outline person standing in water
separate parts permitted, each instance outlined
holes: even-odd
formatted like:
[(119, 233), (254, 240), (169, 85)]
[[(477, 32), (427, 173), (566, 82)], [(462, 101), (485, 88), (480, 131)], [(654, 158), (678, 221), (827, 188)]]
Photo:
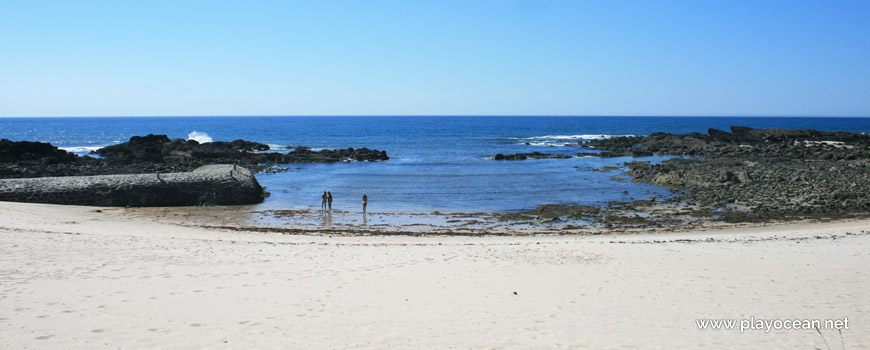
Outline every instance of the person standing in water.
[(332, 192), (327, 192), (328, 209), (331, 211), (332, 207), (333, 197), (331, 193)]
[(327, 205), (327, 197), (328, 199), (327, 193), (325, 190), (324, 192), (321, 197), (322, 197), (322, 202), (321, 209), (326, 209)]
[(367, 213), (366, 212), (367, 203), (368, 199), (366, 194), (363, 194), (362, 199), (363, 213)]

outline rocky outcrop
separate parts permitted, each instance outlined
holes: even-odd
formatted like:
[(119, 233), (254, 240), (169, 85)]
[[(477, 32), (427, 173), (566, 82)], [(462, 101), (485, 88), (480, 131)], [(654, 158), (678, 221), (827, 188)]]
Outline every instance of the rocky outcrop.
[(103, 158), (81, 157), (58, 149), (50, 144), (23, 141), (17, 142), (6, 140), (0, 141), (0, 178), (13, 178), (121, 174), (187, 172), (205, 165), (216, 164), (238, 164), (257, 172), (270, 168), (275, 164), (300, 163), (320, 163), (362, 161), (380, 161), (389, 159), (386, 152), (364, 148), (314, 151), (305, 147), (299, 147), (291, 151), (271, 151), (268, 145), (242, 140), (227, 142), (213, 142), (201, 144), (194, 140), (171, 139), (164, 135), (133, 136), (128, 142), (103, 148), (93, 153)]
[(76, 155), (57, 148), (48, 143), (23, 141), (15, 142), (3, 138), (0, 142), (0, 162), (5, 163), (20, 162), (25, 163), (27, 162), (37, 164), (50, 164), (74, 162), (77, 157)]
[(630, 169), (628, 173), (638, 181), (667, 186), (677, 189), (691, 189), (678, 200), (693, 204), (714, 207), (722, 207), (729, 204), (736, 204), (760, 212), (770, 211), (788, 213), (835, 213), (840, 214), (870, 211), (870, 166), (869, 162), (827, 161), (809, 161), (797, 160), (786, 162), (773, 160), (761, 161), (740, 161), (724, 159), (672, 159), (656, 165), (639, 162), (627, 163)]
[(152, 135), (142, 137), (134, 136), (128, 142), (99, 149), (95, 153), (110, 160), (126, 161), (131, 163), (140, 162), (168, 162), (181, 160), (196, 159), (205, 160), (210, 159), (231, 160), (240, 160), (257, 151), (266, 151), (270, 149), (268, 145), (241, 140), (237, 140), (230, 142), (212, 142), (201, 144), (194, 140), (170, 139), (165, 135)]
[(797, 217), (808, 215), (832, 217), (870, 212), (870, 136), (858, 133), (806, 130), (756, 129), (734, 125), (729, 132), (710, 128), (706, 135), (698, 133), (679, 135), (664, 133), (654, 133), (648, 136), (630, 136), (586, 141), (580, 145), (595, 151), (579, 153), (575, 156), (608, 157), (633, 157), (657, 155), (685, 156), (664, 161), (659, 164), (636, 161), (626, 163), (630, 175), (637, 181), (670, 187), (679, 193), (673, 200), (677, 202), (693, 204), (711, 211), (736, 206), (745, 209), (747, 217), (768, 219), (774, 217)]
[(689, 159), (670, 159), (655, 165), (644, 162), (625, 163), (631, 169), (627, 172), (637, 181), (690, 190), (679, 196), (676, 200), (707, 207), (718, 208), (734, 203), (757, 213), (780, 213), (789, 215), (862, 213), (870, 210), (870, 137), (857, 133), (767, 129), (760, 130), (743, 127), (731, 127), (731, 133), (710, 128), (707, 135), (694, 134), (676, 135), (657, 133), (646, 137), (618, 140), (596, 140), (591, 146), (621, 155), (631, 149), (644, 149), (658, 154), (697, 156)]
[(785, 142), (815, 140), (822, 140), (834, 142), (844, 142), (848, 143), (859, 142), (866, 142), (868, 139), (867, 135), (857, 133), (841, 132), (829, 132), (810, 129), (803, 129), (799, 130), (795, 129), (755, 129), (743, 126), (731, 126), (731, 133), (712, 129), (707, 130), (710, 138), (725, 142), (736, 143), (747, 143), (751, 144)]
[(252, 204), (263, 202), (263, 190), (250, 170), (236, 165), (211, 165), (198, 168), (191, 172), (90, 176), (50, 177), (0, 180), (0, 201), (8, 201), (76, 205), (137, 207), (154, 206), (225, 205)]
[(313, 151), (309, 148), (305, 147), (296, 147), (293, 152), (285, 153), (270, 153), (260, 154), (256, 157), (260, 162), (283, 163), (326, 163), (339, 162), (362, 161), (381, 161), (390, 159), (385, 151), (371, 150), (364, 148), (356, 149), (352, 148), (332, 150), (327, 150)]
[(696, 133), (677, 135), (665, 133), (654, 133), (645, 137), (634, 136), (585, 141), (583, 146), (601, 151), (600, 156), (629, 156), (641, 154), (682, 155), (727, 158), (741, 158), (754, 157), (790, 159), (856, 159), (861, 157), (870, 145), (870, 136), (858, 133), (817, 131), (809, 129), (801, 130), (755, 129), (734, 125), (729, 132), (709, 128), (707, 135)]
[(501, 154), (497, 154), (492, 158), (495, 160), (516, 160), (537, 159), (559, 158), (558, 159), (572, 158), (572, 155), (552, 154), (543, 153), (537, 152), (531, 153), (520, 153), (508, 155)]
[(271, 150), (268, 145), (240, 140), (229, 142), (213, 142), (201, 144), (194, 140), (170, 139), (165, 135), (150, 135), (143, 137), (133, 137), (129, 142), (100, 149), (96, 153), (111, 162), (140, 163), (144, 162), (163, 163), (240, 163), (246, 165), (256, 165), (260, 163), (322, 163), (348, 161), (377, 161), (389, 159), (385, 151), (370, 150), (366, 148), (358, 149), (350, 148), (346, 149), (313, 151), (306, 147), (299, 147), (287, 153), (279, 152), (263, 152)]

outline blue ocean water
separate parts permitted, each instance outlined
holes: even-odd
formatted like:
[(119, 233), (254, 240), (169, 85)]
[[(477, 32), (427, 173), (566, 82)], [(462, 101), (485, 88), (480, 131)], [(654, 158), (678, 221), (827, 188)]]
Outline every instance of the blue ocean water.
[[(269, 209), (319, 207), (321, 192), (329, 190), (335, 196), (334, 208), (360, 211), (362, 193), (368, 194), (370, 211), (510, 211), (528, 209), (544, 204), (561, 203), (598, 204), (613, 200), (627, 200), (669, 195), (667, 188), (616, 180), (611, 177), (625, 177), (616, 172), (597, 172), (589, 169), (621, 164), (631, 158), (587, 158), (498, 161), (491, 160), (492, 155), (534, 152), (573, 154), (581, 150), (575, 143), (580, 140), (617, 135), (646, 135), (659, 131), (674, 133), (706, 132), (708, 128), (728, 130), (733, 124), (761, 128), (801, 129), (808, 128), (831, 131), (870, 132), (870, 118), (708, 117), (433, 117), (423, 116), (394, 117), (157, 117), (79, 118), (0, 118), (0, 138), (47, 142), (83, 155), (90, 150), (126, 141), (133, 135), (166, 134), (173, 138), (195, 138), (202, 140), (228, 141), (242, 139), (269, 144), (278, 150), (300, 146), (331, 149), (353, 147), (386, 150), (391, 160), (384, 162), (363, 162), (328, 164), (290, 164), (287, 172), (257, 175), (271, 195), (262, 206)], [(634, 160), (662, 161), (662, 157), (634, 158)]]

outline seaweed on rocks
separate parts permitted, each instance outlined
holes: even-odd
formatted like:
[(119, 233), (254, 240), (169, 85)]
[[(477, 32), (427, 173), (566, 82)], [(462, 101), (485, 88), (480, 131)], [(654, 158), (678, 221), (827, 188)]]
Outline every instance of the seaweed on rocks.
[(731, 133), (710, 128), (707, 135), (694, 134), (676, 135), (658, 133), (645, 137), (617, 140), (590, 140), (590, 146), (615, 152), (623, 152), (627, 149), (642, 148), (658, 154), (697, 156), (689, 159), (673, 158), (656, 165), (643, 162), (628, 162), (628, 173), (636, 181), (671, 187), (675, 190), (689, 189), (674, 200), (705, 206), (722, 207), (731, 204), (738, 204), (751, 210), (726, 216), (726, 220), (736, 222), (748, 222), (806, 216), (807, 214), (837, 216), (870, 211), (870, 164), (866, 160), (870, 152), (870, 136), (857, 133), (767, 129), (759, 130), (743, 127), (732, 127)]

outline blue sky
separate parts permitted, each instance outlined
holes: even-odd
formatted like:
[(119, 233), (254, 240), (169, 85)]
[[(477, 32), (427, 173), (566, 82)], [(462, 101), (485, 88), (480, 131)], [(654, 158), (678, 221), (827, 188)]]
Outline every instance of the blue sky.
[(280, 115), (725, 115), (870, 116), (870, 1), (442, 1), (37, 1), (0, 1), (0, 116)]

